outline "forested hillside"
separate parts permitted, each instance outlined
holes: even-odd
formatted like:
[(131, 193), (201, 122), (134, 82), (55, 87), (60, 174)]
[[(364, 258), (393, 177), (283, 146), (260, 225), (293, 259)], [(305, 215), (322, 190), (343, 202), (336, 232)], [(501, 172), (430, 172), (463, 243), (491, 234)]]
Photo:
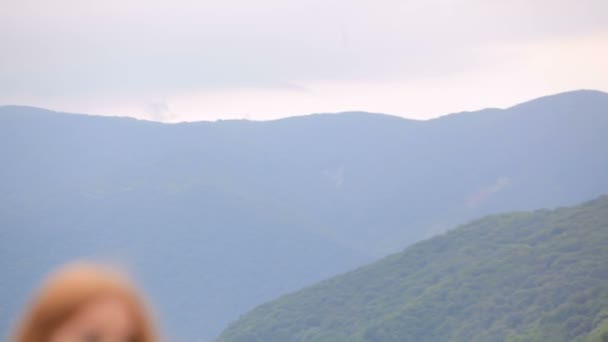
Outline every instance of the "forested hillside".
[(260, 306), (230, 326), (217, 341), (224, 342), (267, 341), (471, 341), (488, 342), (492, 341), (529, 342), (605, 341), (608, 337), (608, 231), (608, 195), (579, 206), (530, 212), (519, 212), (488, 217), (460, 227), (440, 236), (415, 244), (401, 253), (390, 256), (376, 263), (328, 280)]

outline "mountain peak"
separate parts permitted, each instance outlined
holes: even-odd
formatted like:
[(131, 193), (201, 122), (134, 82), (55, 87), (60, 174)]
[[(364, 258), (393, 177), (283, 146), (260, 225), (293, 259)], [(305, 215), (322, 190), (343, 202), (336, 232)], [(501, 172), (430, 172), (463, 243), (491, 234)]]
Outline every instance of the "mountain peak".
[(583, 89), (579, 90), (576, 90), (558, 93), (556, 94), (544, 96), (527, 101), (513, 106), (507, 109), (518, 109), (522, 108), (543, 106), (556, 107), (566, 106), (568, 107), (593, 104), (600, 101), (604, 103), (608, 103), (608, 93), (597, 90)]

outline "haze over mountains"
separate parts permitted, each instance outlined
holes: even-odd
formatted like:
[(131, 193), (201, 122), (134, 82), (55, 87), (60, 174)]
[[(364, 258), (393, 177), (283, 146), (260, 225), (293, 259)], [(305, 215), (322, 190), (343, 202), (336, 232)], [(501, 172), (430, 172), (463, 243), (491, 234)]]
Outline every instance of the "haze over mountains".
[(229, 322), (260, 303), (363, 264), (465, 222), (492, 213), (570, 205), (608, 193), (608, 156), (605, 133), (608, 129), (608, 94), (595, 91), (577, 91), (545, 97), (509, 108), (453, 114), (435, 120), (419, 121), (368, 113), (348, 113), (306, 116), (267, 122), (231, 121), (164, 124), (129, 119), (66, 114), (19, 106), (0, 107), (0, 272), (0, 324), (3, 333), (43, 271), (76, 257), (100, 258), (126, 265), (140, 281), (156, 305), (168, 336), (180, 341), (209, 339), (217, 335)]

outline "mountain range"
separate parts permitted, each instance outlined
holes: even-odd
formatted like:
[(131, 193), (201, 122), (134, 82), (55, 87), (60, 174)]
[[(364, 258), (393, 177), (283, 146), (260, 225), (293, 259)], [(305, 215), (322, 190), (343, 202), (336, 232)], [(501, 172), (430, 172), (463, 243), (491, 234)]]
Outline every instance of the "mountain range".
[(155, 306), (167, 337), (180, 341), (210, 340), (240, 314), (279, 296), (378, 259), (472, 219), (494, 213), (571, 205), (608, 193), (608, 157), (605, 134), (608, 130), (608, 94), (597, 91), (574, 91), (537, 99), (508, 108), (458, 113), (423, 122), (386, 115), (357, 112), (312, 115), (265, 122), (237, 120), (167, 124), (124, 118), (68, 114), (30, 107), (0, 106), (0, 273), (0, 333), (6, 333), (35, 285), (50, 268), (79, 257), (115, 263), (132, 273)]

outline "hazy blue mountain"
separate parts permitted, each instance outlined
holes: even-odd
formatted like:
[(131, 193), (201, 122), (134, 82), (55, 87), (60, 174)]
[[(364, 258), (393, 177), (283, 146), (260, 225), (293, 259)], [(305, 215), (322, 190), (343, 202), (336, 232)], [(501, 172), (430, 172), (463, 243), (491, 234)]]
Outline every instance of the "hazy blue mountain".
[(385, 258), (380, 261), (299, 291), (258, 307), (230, 326), (219, 338), (217, 342), (276, 341), (384, 341), (389, 341), (536, 342), (604, 341), (608, 336), (608, 231), (608, 195), (576, 207), (498, 215), (485, 218), (460, 227), (440, 236), (416, 244), (399, 253)]
[(169, 335), (185, 340), (212, 337), (241, 313), (276, 296), (355, 267), (471, 219), (492, 213), (574, 204), (608, 192), (608, 152), (605, 146), (608, 127), (608, 94), (595, 91), (577, 91), (542, 98), (504, 110), (496, 109), (454, 114), (426, 122), (368, 113), (321, 114), (266, 122), (230, 121), (164, 124), (120, 118), (66, 114), (26, 107), (0, 106), (0, 273), (0, 333), (43, 272), (52, 266), (80, 255), (124, 263), (143, 283), (160, 312)]

